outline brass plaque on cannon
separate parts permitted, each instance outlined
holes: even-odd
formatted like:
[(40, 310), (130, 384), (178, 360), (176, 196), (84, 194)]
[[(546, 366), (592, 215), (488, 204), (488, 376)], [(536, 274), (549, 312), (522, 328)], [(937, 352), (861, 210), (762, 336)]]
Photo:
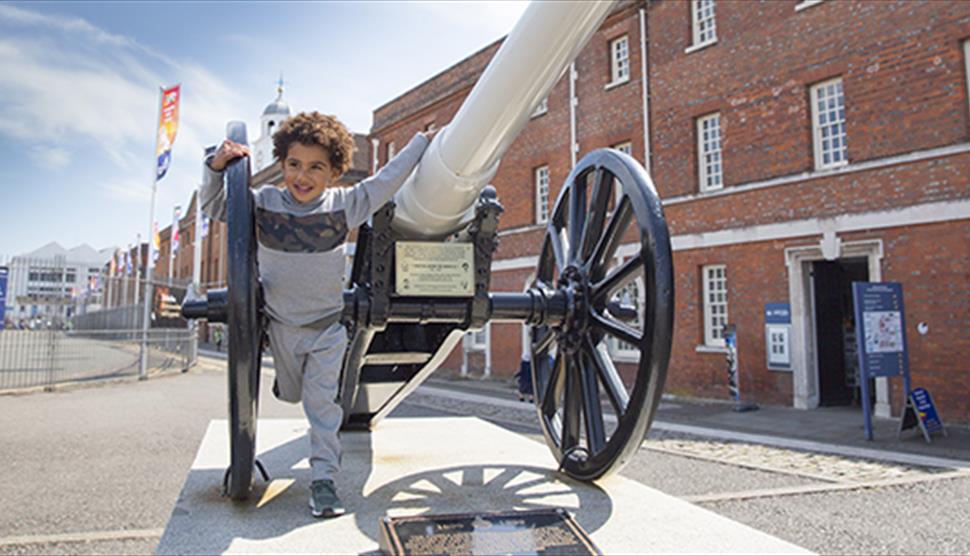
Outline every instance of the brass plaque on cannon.
[(472, 244), (399, 241), (395, 245), (395, 293), (400, 296), (470, 297), (474, 295), (474, 253)]
[(526, 554), (575, 555), (596, 555), (600, 553), (586, 533), (566, 511), (561, 508), (497, 513), (426, 515), (407, 517), (383, 517), (380, 522), (380, 549), (386, 554), (395, 556), (439, 554), (444, 555)]

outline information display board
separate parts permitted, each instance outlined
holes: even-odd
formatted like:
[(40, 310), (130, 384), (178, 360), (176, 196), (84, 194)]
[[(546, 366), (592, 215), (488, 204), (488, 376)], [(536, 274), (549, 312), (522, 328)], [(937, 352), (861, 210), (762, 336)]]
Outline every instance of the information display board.
[(877, 377), (903, 376), (904, 392), (908, 399), (910, 391), (909, 362), (906, 338), (902, 285), (894, 282), (852, 282), (857, 346), (860, 370), (860, 383), (865, 424), (865, 436), (867, 440), (872, 440), (871, 399), (869, 379)]
[(474, 269), (473, 248), (472, 244), (399, 241), (395, 244), (395, 294), (403, 296), (470, 297), (474, 295)]
[(790, 347), (791, 329), (791, 314), (790, 303), (766, 303), (765, 308), (765, 331), (766, 363), (768, 368), (774, 370), (791, 370), (791, 351)]

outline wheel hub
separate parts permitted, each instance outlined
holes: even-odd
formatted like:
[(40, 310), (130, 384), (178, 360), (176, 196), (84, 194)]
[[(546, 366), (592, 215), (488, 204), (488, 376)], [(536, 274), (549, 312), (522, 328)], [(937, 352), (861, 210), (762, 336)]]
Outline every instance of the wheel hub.
[(564, 270), (557, 283), (559, 290), (565, 293), (567, 302), (566, 313), (562, 326), (562, 333), (560, 337), (560, 348), (569, 353), (574, 353), (580, 350), (583, 343), (583, 338), (590, 324), (589, 311), (589, 303), (591, 302), (590, 287), (588, 276), (578, 267), (570, 265)]

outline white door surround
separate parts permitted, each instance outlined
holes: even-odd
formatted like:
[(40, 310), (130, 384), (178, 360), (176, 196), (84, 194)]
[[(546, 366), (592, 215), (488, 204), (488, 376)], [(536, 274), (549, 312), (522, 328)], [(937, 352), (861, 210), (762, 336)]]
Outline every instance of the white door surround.
[[(800, 409), (812, 409), (819, 406), (818, 372), (814, 318), (814, 300), (810, 266), (813, 261), (834, 260), (841, 258), (867, 258), (869, 280), (873, 282), (881, 281), (881, 262), (883, 255), (883, 241), (879, 239), (843, 242), (833, 233), (826, 233), (818, 243), (802, 246), (785, 248), (785, 257), (789, 278), (789, 295), (792, 317), (792, 338), (793, 406)], [(879, 417), (891, 417), (889, 398), (888, 377), (876, 378), (876, 396), (875, 415)]]

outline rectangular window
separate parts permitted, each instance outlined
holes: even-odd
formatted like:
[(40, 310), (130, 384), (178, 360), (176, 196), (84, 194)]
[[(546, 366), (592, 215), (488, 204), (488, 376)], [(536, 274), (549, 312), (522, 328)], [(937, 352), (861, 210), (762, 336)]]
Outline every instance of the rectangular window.
[(536, 209), (535, 219), (537, 224), (543, 224), (547, 222), (549, 217), (549, 170), (548, 166), (542, 166), (535, 169), (534, 174)]
[[(642, 271), (638, 271), (634, 278), (616, 292), (610, 299), (610, 303), (618, 303), (623, 311), (634, 310), (636, 315), (632, 320), (616, 318), (629, 327), (642, 333), (643, 326), (640, 316), (644, 302), (643, 275)], [(639, 348), (622, 340), (611, 337), (610, 347), (615, 357), (637, 358), (639, 354)], [(619, 265), (624, 261), (617, 259)]]
[[(965, 62), (965, 75), (967, 82), (967, 90), (970, 91), (970, 39), (963, 41), (963, 46)], [(968, 100), (970, 100), (970, 94), (968, 94)]]
[(611, 147), (627, 155), (632, 156), (632, 143), (628, 141), (617, 144)]
[(692, 23), (693, 37), (693, 47), (698, 47), (716, 42), (715, 5), (714, 0), (691, 0)]
[(720, 120), (719, 114), (715, 113), (697, 119), (698, 163), (699, 190), (703, 192), (715, 190), (723, 188), (722, 169), (722, 158)]
[(530, 117), (536, 117), (545, 114), (548, 110), (548, 97), (544, 97), (538, 104), (533, 112)]
[(726, 265), (708, 265), (702, 267), (703, 283), (704, 338), (705, 344), (711, 346), (724, 346), (723, 327), (728, 321), (728, 311), (726, 277)]
[(396, 151), (395, 150), (395, 145), (394, 141), (390, 141), (387, 145), (387, 158), (385, 164), (391, 160), (394, 156)]
[(817, 84), (811, 87), (811, 95), (814, 144), (815, 166), (816, 170), (841, 166), (848, 163), (847, 156), (844, 97), (842, 79), (838, 78)]
[(611, 84), (615, 84), (628, 81), (630, 73), (629, 57), (628, 36), (623, 36), (610, 42), (611, 64)]

